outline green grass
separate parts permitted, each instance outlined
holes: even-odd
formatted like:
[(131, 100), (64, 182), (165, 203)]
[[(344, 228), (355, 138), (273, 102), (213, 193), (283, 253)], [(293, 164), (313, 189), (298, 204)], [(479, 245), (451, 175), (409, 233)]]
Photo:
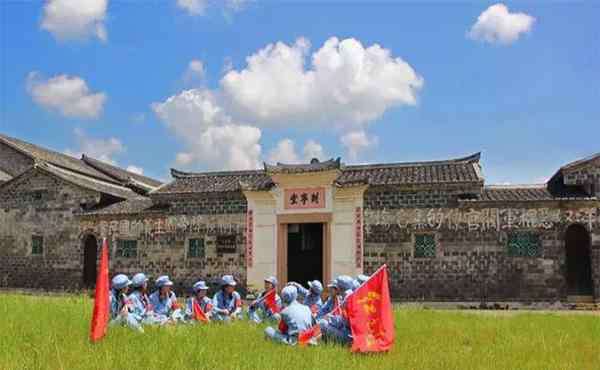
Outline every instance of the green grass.
[(241, 321), (232, 325), (186, 326), (147, 329), (145, 334), (137, 334), (125, 328), (110, 328), (107, 336), (101, 343), (93, 345), (88, 342), (89, 321), (93, 301), (86, 297), (40, 297), (12, 294), (0, 294), (0, 369), (146, 369), (150, 368), (165, 369), (193, 368), (198, 369), (337, 369), (551, 369), (600, 369), (600, 316), (557, 313), (525, 313), (513, 312), (493, 314), (415, 309), (400, 309), (396, 311), (396, 345), (390, 353), (377, 355), (354, 355), (346, 348), (330, 345), (306, 348), (287, 347), (266, 342), (263, 338), (262, 329)]

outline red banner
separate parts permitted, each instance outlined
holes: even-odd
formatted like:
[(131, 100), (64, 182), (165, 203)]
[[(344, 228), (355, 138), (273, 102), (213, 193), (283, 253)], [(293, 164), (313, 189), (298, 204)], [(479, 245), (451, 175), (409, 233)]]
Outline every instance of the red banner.
[(266, 306), (270, 309), (272, 313), (277, 313), (281, 310), (280, 309), (276, 302), (276, 291), (275, 289), (271, 289), (270, 291), (266, 293), (263, 299), (265, 306)]
[(194, 316), (195, 320), (202, 322), (209, 322), (208, 318), (201, 308), (196, 299), (194, 299), (193, 302), (192, 307), (193, 305)]
[(95, 293), (93, 314), (92, 317), (90, 331), (90, 339), (92, 342), (96, 342), (102, 339), (106, 335), (109, 318), (109, 271), (108, 248), (108, 244), (106, 238), (104, 238), (101, 253), (100, 267), (97, 275)]
[(346, 311), (349, 320), (353, 338), (352, 349), (353, 352), (378, 352), (389, 351), (394, 344), (395, 336), (392, 306), (390, 297), (388, 279), (387, 267), (384, 265), (366, 282), (351, 295), (347, 298)]

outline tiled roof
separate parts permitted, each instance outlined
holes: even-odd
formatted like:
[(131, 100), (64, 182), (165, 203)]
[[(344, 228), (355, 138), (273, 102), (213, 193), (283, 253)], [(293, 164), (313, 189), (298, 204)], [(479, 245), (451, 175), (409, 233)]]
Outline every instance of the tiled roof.
[(350, 165), (345, 167), (341, 175), (336, 182), (341, 185), (363, 182), (374, 185), (430, 184), (453, 183), (482, 183), (483, 179), (481, 175), (479, 166), (480, 152), (476, 154), (462, 158), (440, 161), (400, 163), (362, 165)]
[(333, 170), (341, 168), (341, 160), (339, 157), (336, 159), (332, 159), (322, 162), (318, 161), (318, 159), (313, 159), (310, 163), (306, 164), (288, 164), (278, 163), (275, 165), (270, 165), (264, 162), (264, 169), (267, 174), (279, 174), (277, 173), (290, 174), (312, 172), (316, 172)]
[(84, 162), (95, 169), (116, 179), (123, 183), (130, 182), (132, 178), (136, 183), (145, 185), (151, 189), (160, 186), (161, 182), (158, 181), (145, 176), (134, 173), (87, 156), (84, 154), (81, 159)]
[(15, 138), (0, 134), (0, 140), (9, 146), (26, 155), (34, 160), (47, 162), (65, 168), (90, 176), (110, 182), (117, 182), (115, 179), (91, 167), (79, 159), (29, 143), (23, 141)]
[(66, 181), (82, 187), (102, 193), (112, 195), (116, 197), (125, 199), (134, 198), (139, 195), (126, 187), (109, 182), (91, 178), (69, 170), (55, 166), (51, 164), (42, 162), (35, 165), (35, 167), (39, 168), (56, 176), (61, 178)]
[(156, 205), (154, 205), (152, 199), (141, 196), (113, 204), (107, 207), (97, 210), (89, 211), (82, 214), (86, 215), (120, 215), (133, 214), (164, 211), (165, 207)]
[(582, 165), (584, 165), (590, 162), (595, 160), (600, 159), (600, 153), (597, 153), (582, 159), (571, 162), (561, 167), (561, 170), (568, 170), (576, 168)]
[(171, 173), (174, 178), (174, 181), (163, 186), (152, 192), (152, 194), (161, 194), (172, 193), (176, 194), (189, 193), (201, 193), (224, 192), (240, 191), (244, 188), (261, 189), (268, 189), (272, 184), (270, 177), (260, 170), (237, 171), (193, 173), (178, 171), (172, 168)]
[(172, 170), (173, 181), (152, 192), (152, 194), (169, 194), (226, 192), (246, 190), (269, 190), (273, 185), (270, 175), (274, 173), (302, 173), (308, 171), (324, 171), (330, 169), (339, 169), (341, 173), (336, 181), (337, 185), (343, 187), (366, 184), (374, 185), (430, 184), (453, 183), (482, 183), (483, 179), (480, 174), (479, 161), (479, 153), (467, 157), (441, 161), (381, 164), (342, 166), (339, 159), (305, 165), (279, 165), (272, 167), (267, 166), (264, 170), (233, 171), (194, 173)]
[(590, 197), (584, 192), (576, 190), (571, 190), (558, 194), (552, 194), (544, 183), (539, 185), (495, 185), (485, 186), (478, 198), (461, 200), (463, 202), (512, 202), (535, 201), (575, 200), (596, 200), (596, 197)]

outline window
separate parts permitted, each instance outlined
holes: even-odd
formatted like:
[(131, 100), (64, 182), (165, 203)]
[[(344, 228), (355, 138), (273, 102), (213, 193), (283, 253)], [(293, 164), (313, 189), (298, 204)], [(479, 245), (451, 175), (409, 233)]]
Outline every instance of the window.
[(205, 254), (204, 241), (204, 239), (196, 238), (192, 238), (194, 239), (189, 239), (188, 244), (188, 257), (193, 258), (204, 258)]
[(137, 240), (129, 240), (117, 239), (117, 245), (116, 256), (119, 257), (130, 258), (137, 257)]
[(532, 233), (514, 233), (508, 235), (508, 253), (510, 256), (527, 257), (535, 257), (540, 255), (541, 249), (541, 244), (539, 235)]
[(31, 246), (32, 244), (31, 254), (34, 255), (42, 255), (43, 253), (43, 236), (35, 235), (32, 236), (32, 241)]
[(414, 257), (419, 258), (431, 258), (435, 257), (436, 253), (436, 248), (435, 235), (431, 234), (416, 234), (414, 237), (415, 242), (414, 247)]
[(236, 243), (236, 235), (218, 235), (216, 239), (217, 249), (217, 253), (235, 253), (236, 251), (237, 244)]

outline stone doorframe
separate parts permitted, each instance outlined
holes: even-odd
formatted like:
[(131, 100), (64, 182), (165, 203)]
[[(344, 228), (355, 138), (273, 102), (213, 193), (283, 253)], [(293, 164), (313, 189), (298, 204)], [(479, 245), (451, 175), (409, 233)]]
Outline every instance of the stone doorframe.
[(331, 254), (331, 235), (332, 213), (300, 213), (298, 214), (277, 214), (277, 277), (281, 285), (287, 282), (287, 269), (288, 245), (287, 230), (288, 224), (297, 223), (323, 223), (323, 265), (322, 269), (323, 273), (323, 281), (324, 285), (331, 280), (331, 271), (332, 265)]

